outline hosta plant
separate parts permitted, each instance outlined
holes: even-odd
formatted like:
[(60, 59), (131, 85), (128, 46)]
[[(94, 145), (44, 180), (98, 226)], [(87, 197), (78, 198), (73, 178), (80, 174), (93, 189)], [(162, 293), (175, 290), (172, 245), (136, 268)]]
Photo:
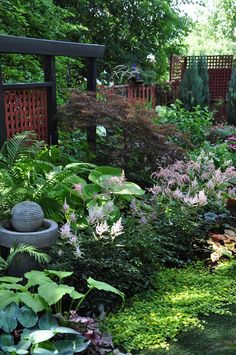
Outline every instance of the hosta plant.
[[(123, 298), (123, 294), (113, 287), (103, 282), (97, 281), (91, 278), (87, 280), (88, 291), (84, 294), (77, 292), (74, 287), (70, 287), (63, 283), (64, 278), (69, 276), (73, 273), (68, 272), (49, 270), (43, 271), (32, 271), (25, 274), (26, 283), (23, 285), (20, 278), (6, 276), (0, 278), (0, 349), (3, 353), (12, 354), (66, 354), (68, 355), (85, 350), (89, 344), (88, 339), (84, 338), (77, 330), (71, 328), (72, 322), (68, 317), (68, 312), (63, 312), (63, 299), (65, 295), (71, 299), (71, 304), (70, 309), (78, 310), (80, 306), (90, 292), (94, 289), (103, 290), (116, 293)], [(56, 278), (59, 282), (54, 282)]]

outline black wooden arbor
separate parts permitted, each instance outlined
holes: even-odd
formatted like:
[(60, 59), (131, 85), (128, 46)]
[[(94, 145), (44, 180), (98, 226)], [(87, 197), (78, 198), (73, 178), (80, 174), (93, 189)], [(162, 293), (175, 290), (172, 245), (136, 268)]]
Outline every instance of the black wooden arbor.
[[(72, 42), (59, 41), (0, 35), (0, 54), (5, 53), (30, 54), (43, 56), (44, 60), (44, 82), (38, 83), (25, 83), (3, 84), (0, 62), (0, 146), (9, 138), (15, 134), (27, 130), (35, 130), (39, 138), (44, 140), (50, 144), (58, 144), (57, 124), (56, 85), (55, 56), (83, 57), (87, 59), (87, 91), (96, 91), (96, 81), (97, 71), (96, 58), (104, 56), (105, 47), (101, 45), (87, 44), (83, 44)], [(88, 130), (87, 134), (89, 143), (91, 148), (95, 150), (96, 144), (96, 126), (91, 126)]]

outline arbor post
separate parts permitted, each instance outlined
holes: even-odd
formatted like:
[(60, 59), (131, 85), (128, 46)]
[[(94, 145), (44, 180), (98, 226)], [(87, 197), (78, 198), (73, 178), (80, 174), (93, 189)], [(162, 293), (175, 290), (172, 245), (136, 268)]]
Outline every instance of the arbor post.
[[(97, 71), (97, 67), (96, 58), (89, 57), (88, 59), (87, 57), (87, 91), (97, 92), (96, 91), (96, 87)], [(96, 124), (92, 123), (91, 127), (87, 127), (87, 141), (90, 148), (94, 153), (96, 150)]]
[(49, 144), (58, 144), (58, 139), (57, 118), (57, 114), (56, 91), (56, 79), (55, 60), (55, 56), (47, 55), (45, 56), (44, 57), (44, 78), (45, 82), (50, 82), (51, 84), (47, 89), (47, 102), (48, 124), (48, 140)]

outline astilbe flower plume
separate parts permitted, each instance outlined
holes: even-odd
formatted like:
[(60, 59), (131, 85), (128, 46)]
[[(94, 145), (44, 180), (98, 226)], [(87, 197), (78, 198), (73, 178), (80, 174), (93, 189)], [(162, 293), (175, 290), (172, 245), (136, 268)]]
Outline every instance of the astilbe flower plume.
[(209, 203), (210, 200), (218, 200), (218, 203), (223, 203), (224, 196), (223, 192), (226, 192), (231, 180), (236, 178), (236, 171), (234, 167), (230, 166), (223, 171), (220, 168), (216, 169), (213, 161), (205, 159), (202, 155), (195, 161), (192, 160), (187, 162), (182, 161), (178, 161), (171, 165), (165, 168), (161, 168), (152, 174), (152, 177), (156, 182), (153, 187), (148, 190), (154, 195), (152, 196), (160, 196), (178, 200), (192, 207), (203, 206)]

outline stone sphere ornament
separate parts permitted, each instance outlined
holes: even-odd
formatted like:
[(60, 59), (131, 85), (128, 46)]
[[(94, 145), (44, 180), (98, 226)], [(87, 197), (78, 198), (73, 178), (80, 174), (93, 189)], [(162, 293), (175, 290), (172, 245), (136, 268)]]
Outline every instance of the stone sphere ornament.
[(41, 227), (44, 221), (44, 214), (42, 209), (39, 204), (36, 203), (31, 201), (24, 201), (19, 203), (18, 203), (12, 208), (11, 215), (12, 215), (11, 220), (11, 224), (13, 228), (17, 231), (22, 232), (32, 232), (36, 230)]

